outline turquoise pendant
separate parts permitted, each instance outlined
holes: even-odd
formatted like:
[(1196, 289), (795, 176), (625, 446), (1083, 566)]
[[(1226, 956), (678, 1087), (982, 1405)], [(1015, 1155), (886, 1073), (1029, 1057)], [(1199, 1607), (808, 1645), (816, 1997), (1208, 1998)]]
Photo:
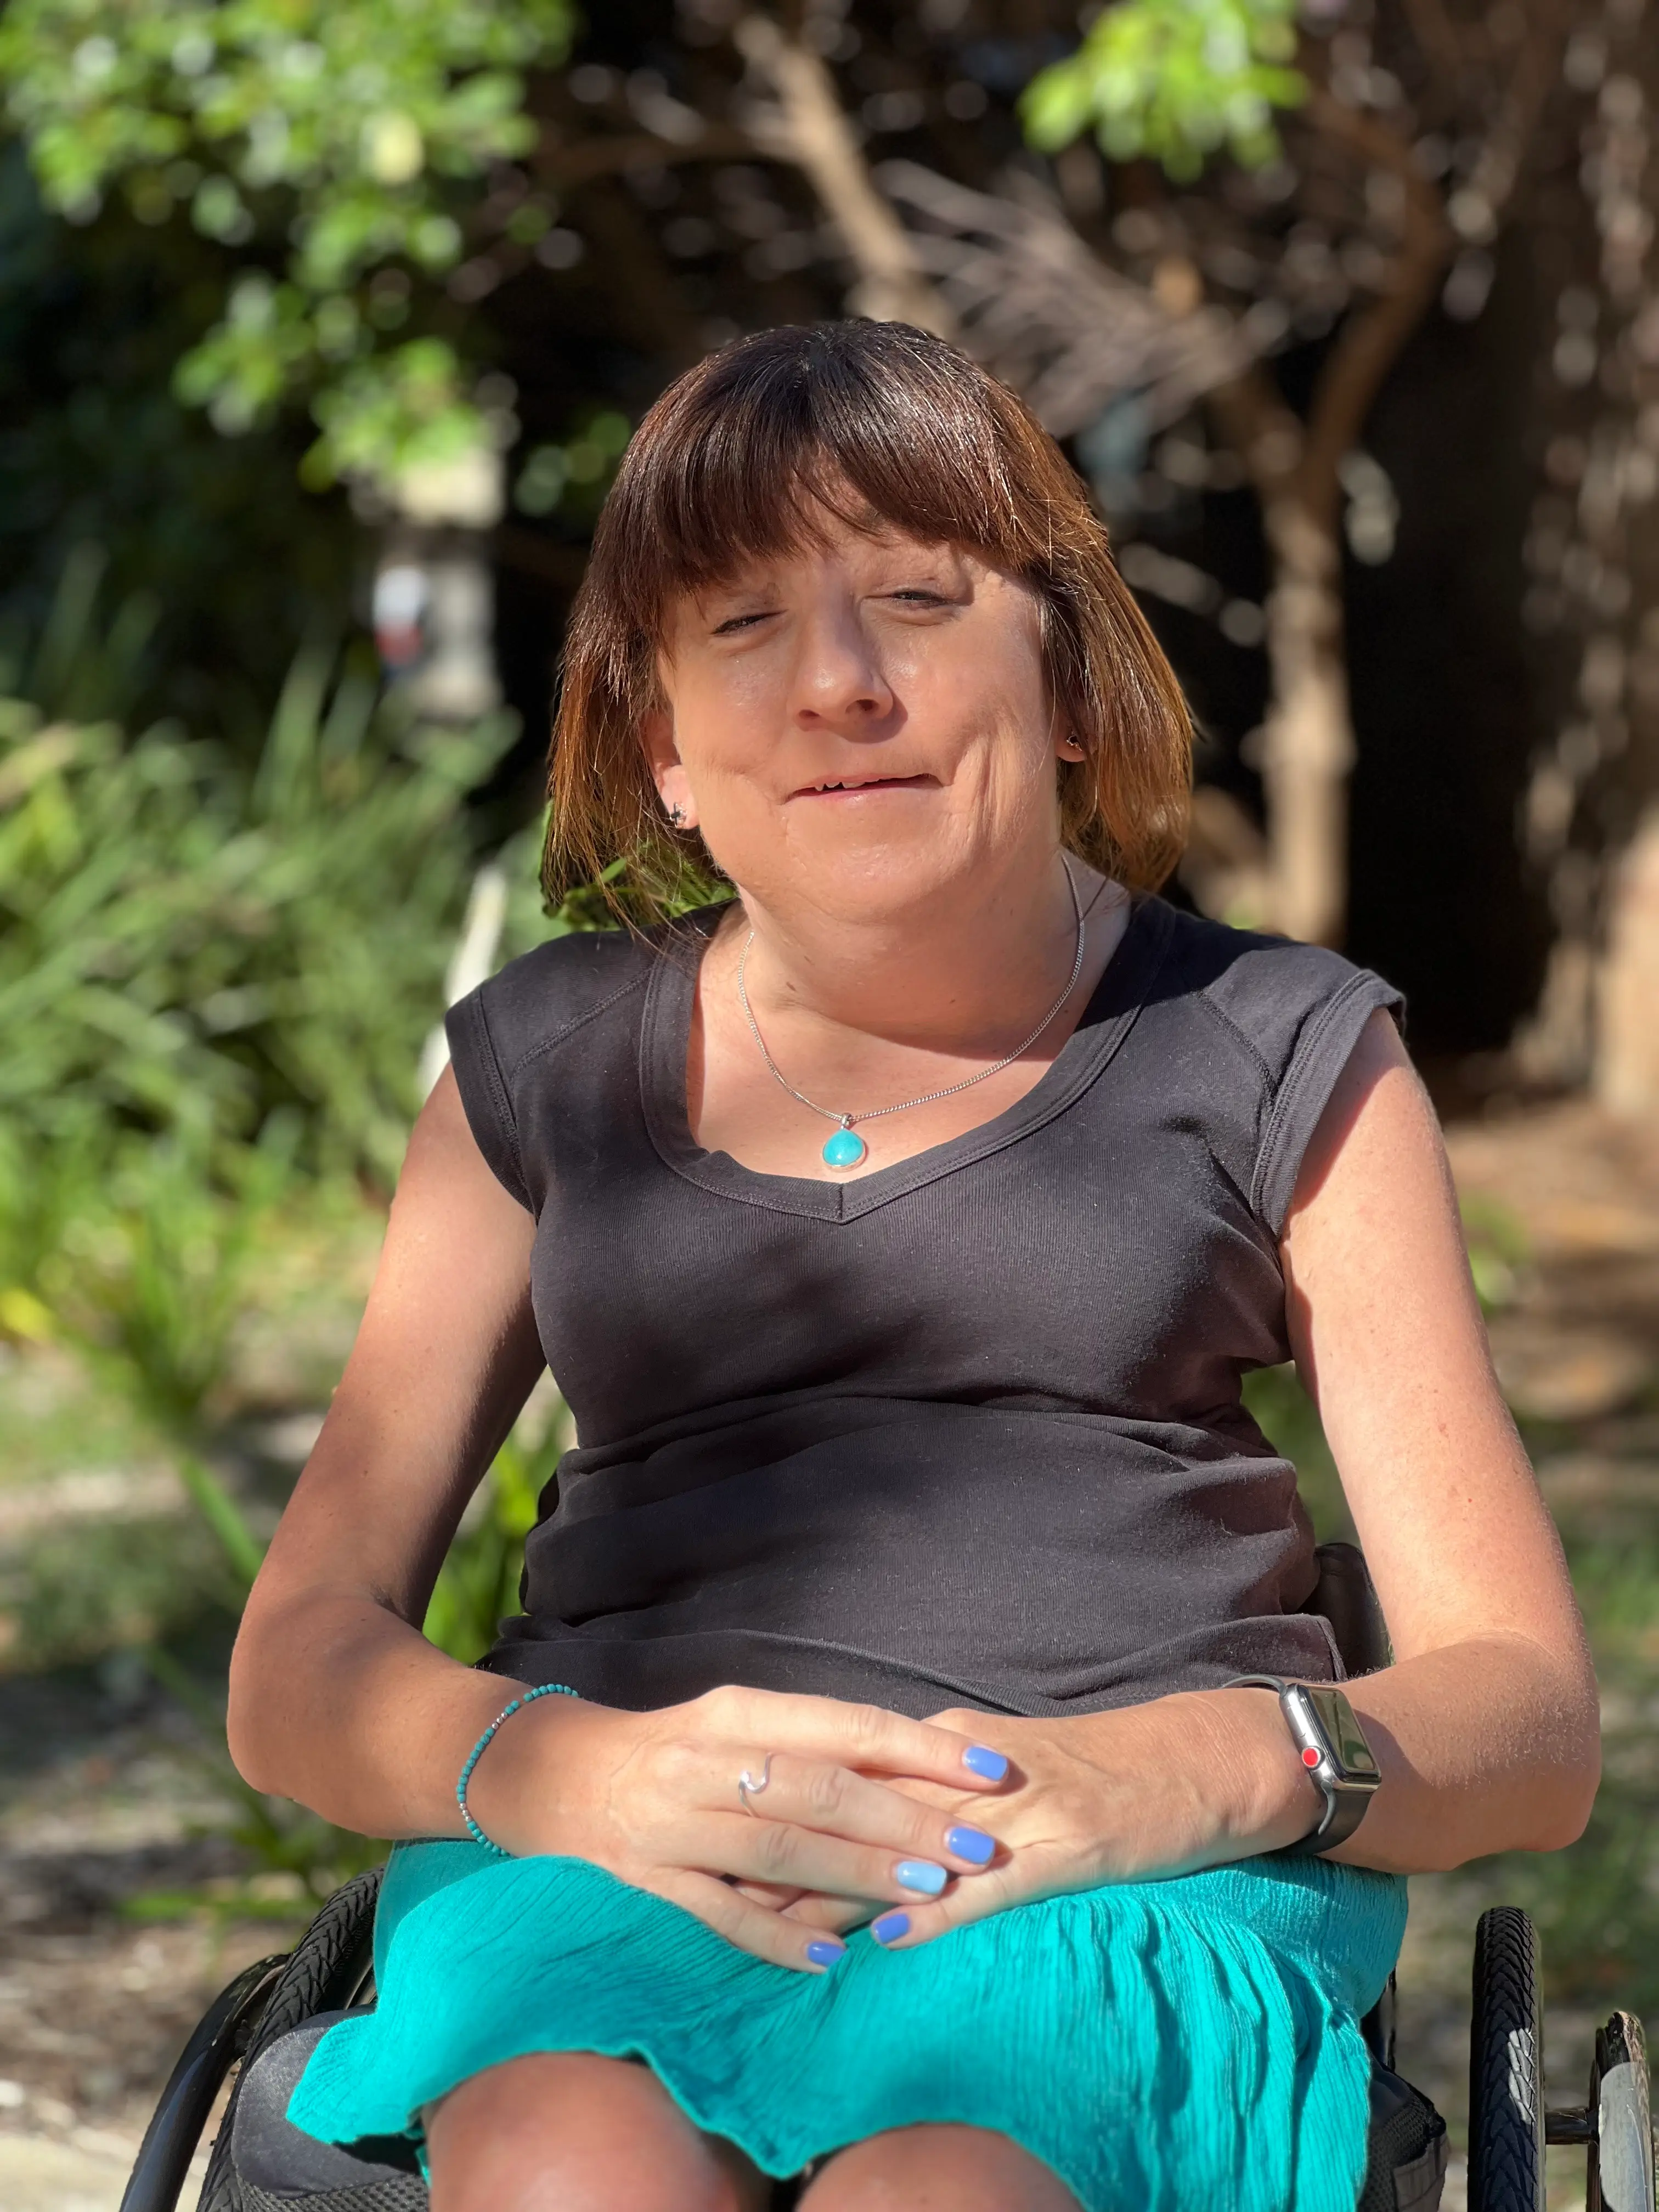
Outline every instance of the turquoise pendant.
[(824, 1162), (833, 1167), (849, 1168), (858, 1165), (866, 1157), (867, 1147), (864, 1140), (849, 1127), (842, 1126), (823, 1145), (822, 1154)]

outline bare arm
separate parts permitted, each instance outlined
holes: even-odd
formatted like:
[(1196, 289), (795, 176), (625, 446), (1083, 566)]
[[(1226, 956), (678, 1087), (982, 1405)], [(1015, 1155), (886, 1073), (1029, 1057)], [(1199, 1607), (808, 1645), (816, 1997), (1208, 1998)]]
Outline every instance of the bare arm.
[(232, 1663), (228, 1729), (232, 1757), (254, 1786), (295, 1796), (341, 1825), (388, 1838), (461, 1833), (453, 1786), (469, 1747), (511, 1692), (438, 1652), (418, 1632), (430, 1592), (461, 1513), (544, 1365), (530, 1307), (528, 1264), (535, 1224), (487, 1168), (467, 1125), (452, 1071), (446, 1069), (416, 1124), (391, 1212), (387, 1236), (358, 1337), (317, 1443), (277, 1530), (245, 1614)]
[(1595, 1677), (1559, 1544), (1497, 1382), (1459, 1229), (1455, 1196), (1435, 1117), (1389, 1019), (1374, 1015), (1328, 1109), (1301, 1175), (1283, 1246), (1297, 1364), (1318, 1406), (1390, 1632), (1398, 1663), (1348, 1692), (1384, 1770), (1385, 1782), (1358, 1832), (1334, 1857), (1404, 1871), (1446, 1867), (1498, 1849), (1556, 1849), (1583, 1832), (1599, 1777), (1599, 1720)]

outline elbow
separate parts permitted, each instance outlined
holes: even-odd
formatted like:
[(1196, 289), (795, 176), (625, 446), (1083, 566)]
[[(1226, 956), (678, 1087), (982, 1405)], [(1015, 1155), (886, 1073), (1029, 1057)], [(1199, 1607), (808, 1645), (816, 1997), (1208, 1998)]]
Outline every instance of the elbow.
[(1601, 1778), (1601, 1765), (1598, 1735), (1571, 1768), (1563, 1772), (1547, 1805), (1540, 1808), (1545, 1815), (1543, 1832), (1528, 1847), (1541, 1852), (1565, 1849), (1577, 1842), (1586, 1831), (1594, 1807)]
[(245, 1783), (263, 1794), (285, 1794), (271, 1759), (269, 1702), (265, 1693), (267, 1670), (260, 1665), (256, 1642), (246, 1617), (231, 1656), (226, 1718), (226, 1741), (232, 1763)]
[(1601, 1775), (1601, 1750), (1598, 1710), (1594, 1703), (1546, 1774), (1538, 1778), (1539, 1785), (1528, 1794), (1531, 1814), (1526, 1835), (1516, 1838), (1519, 1847), (1540, 1853), (1569, 1848), (1583, 1836), (1594, 1808)]

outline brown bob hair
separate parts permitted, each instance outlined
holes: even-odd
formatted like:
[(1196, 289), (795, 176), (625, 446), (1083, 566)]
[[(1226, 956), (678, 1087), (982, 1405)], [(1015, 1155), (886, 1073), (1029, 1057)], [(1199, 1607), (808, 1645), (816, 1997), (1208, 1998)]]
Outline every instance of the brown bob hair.
[(1120, 574), (1079, 477), (1020, 399), (956, 347), (910, 325), (857, 319), (769, 331), (732, 343), (677, 379), (646, 415), (629, 447), (598, 522), (590, 562), (570, 613), (550, 764), (550, 815), (542, 878), (550, 902), (603, 877), (617, 912), (657, 917), (677, 885), (711, 867), (701, 836), (667, 821), (638, 737), (642, 717), (661, 702), (657, 663), (671, 604), (729, 575), (748, 559), (781, 556), (811, 540), (827, 512), (861, 527), (892, 526), (926, 544), (956, 544), (1024, 581), (1039, 596), (1048, 685), (1086, 757), (1058, 764), (1063, 840), (1080, 857), (1133, 889), (1156, 889), (1174, 866), (1185, 842), (1191, 783), (1191, 721), (1176, 678)]

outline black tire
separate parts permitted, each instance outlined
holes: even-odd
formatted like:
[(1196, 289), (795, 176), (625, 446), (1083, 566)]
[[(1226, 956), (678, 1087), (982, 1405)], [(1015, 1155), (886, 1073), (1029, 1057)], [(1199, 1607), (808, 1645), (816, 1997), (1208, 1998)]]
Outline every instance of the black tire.
[[(241, 2061), (244, 2070), (281, 2034), (323, 2012), (345, 2008), (356, 2000), (370, 1968), (374, 1914), (384, 1869), (377, 1866), (356, 1877), (327, 1899), (295, 1948), (275, 1987)], [(210, 2155), (197, 2212), (246, 2212), (229, 2154), (235, 2094), (234, 2087)]]
[(1589, 2103), (1596, 2130), (1589, 2150), (1586, 2212), (1655, 2212), (1655, 2166), (1650, 2101), (1650, 2079), (1644, 2038), (1640, 2021), (1629, 2013), (1616, 2012), (1597, 2032)]
[(1470, 2071), (1468, 2212), (1545, 2212), (1543, 2048), (1536, 1933), (1528, 1915), (1516, 1908), (1498, 1907), (1483, 1913), (1476, 1929)]

